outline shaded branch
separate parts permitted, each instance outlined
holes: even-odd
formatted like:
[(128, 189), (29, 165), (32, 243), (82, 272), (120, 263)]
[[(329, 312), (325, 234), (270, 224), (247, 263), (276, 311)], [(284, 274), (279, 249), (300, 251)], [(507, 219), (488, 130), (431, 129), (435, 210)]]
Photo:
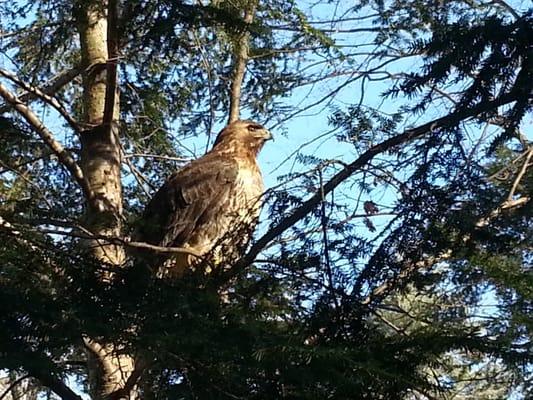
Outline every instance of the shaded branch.
[(461, 121), (475, 116), (511, 102), (516, 101), (521, 94), (519, 90), (512, 91), (493, 100), (484, 102), (469, 108), (459, 110), (445, 116), (408, 130), (398, 135), (384, 141), (370, 148), (358, 158), (335, 175), (325, 184), (322, 191), (317, 191), (313, 196), (303, 203), (288, 216), (283, 219), (255, 242), (245, 256), (231, 269), (221, 274), (224, 280), (230, 279), (252, 263), (257, 255), (273, 240), (305, 217), (321, 203), (322, 197), (328, 194), (352, 175), (363, 167), (377, 155), (391, 150), (397, 146), (404, 144), (430, 133), (457, 125)]

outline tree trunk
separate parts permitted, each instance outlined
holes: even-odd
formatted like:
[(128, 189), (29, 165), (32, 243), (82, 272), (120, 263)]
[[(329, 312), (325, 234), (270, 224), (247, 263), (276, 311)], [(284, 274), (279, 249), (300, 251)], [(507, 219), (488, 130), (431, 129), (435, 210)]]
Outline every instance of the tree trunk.
[[(86, 214), (86, 226), (96, 237), (121, 235), (122, 207), (122, 191), (120, 170), (121, 162), (121, 154), (118, 130), (119, 103), (116, 85), (116, 54), (110, 55), (110, 48), (116, 47), (116, 39), (111, 46), (109, 38), (110, 24), (116, 24), (116, 13), (110, 8), (116, 6), (115, 0), (93, 0), (82, 3), (77, 12), (77, 20), (82, 55), (84, 90), (84, 121), (86, 128), (81, 135), (81, 167), (95, 197), (88, 203)], [(133, 375), (135, 363), (132, 357), (120, 353), (120, 349), (109, 343), (99, 343), (89, 338), (84, 338), (89, 360), (89, 379), (92, 399), (131, 399), (136, 397), (134, 387), (128, 379)], [(98, 239), (87, 242), (96, 258), (102, 262), (105, 271), (110, 271), (121, 266), (124, 262), (125, 257), (123, 248)], [(102, 280), (107, 281), (112, 279), (112, 272), (102, 273)]]
[[(95, 196), (94, 201), (90, 202), (87, 211), (87, 224), (95, 235), (119, 236), (121, 232), (122, 206), (122, 191), (120, 171), (121, 157), (118, 129), (118, 120), (119, 110), (118, 95), (113, 96), (111, 121), (104, 121), (104, 113), (106, 105), (106, 92), (108, 77), (107, 63), (109, 58), (107, 36), (107, 0), (94, 0), (84, 4), (84, 8), (79, 13), (79, 27), (82, 56), (84, 88), (84, 122), (89, 129), (82, 132), (81, 166)], [(94, 240), (91, 244), (96, 257), (112, 266), (121, 266), (124, 260), (124, 253), (121, 247)]]

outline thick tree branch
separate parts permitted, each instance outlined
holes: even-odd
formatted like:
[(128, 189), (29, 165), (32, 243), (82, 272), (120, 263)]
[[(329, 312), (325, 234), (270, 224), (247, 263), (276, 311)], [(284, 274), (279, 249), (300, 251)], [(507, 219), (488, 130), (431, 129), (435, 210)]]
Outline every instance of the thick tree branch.
[(58, 158), (59, 162), (67, 169), (75, 180), (79, 185), (88, 201), (91, 202), (94, 200), (94, 194), (87, 181), (80, 167), (70, 153), (55, 139), (53, 134), (46, 127), (32, 110), (7, 89), (4, 85), (0, 83), (0, 96), (18, 112), (35, 131), (48, 146)]
[(429, 122), (415, 128), (409, 129), (403, 133), (386, 140), (372, 147), (365, 152), (361, 156), (331, 178), (323, 187), (323, 193), (319, 191), (297, 208), (287, 217), (283, 219), (255, 242), (246, 255), (230, 270), (222, 273), (225, 281), (236, 275), (254, 261), (255, 257), (274, 239), (301, 220), (320, 204), (322, 197), (326, 195), (364, 166), (377, 155), (430, 133), (451, 127), (464, 120), (517, 100), (521, 93), (516, 89), (491, 101), (481, 103), (473, 107), (459, 110), (448, 115)]
[[(230, 107), (228, 124), (229, 124), (239, 119), (240, 113), (241, 90), (247, 62), (249, 57), (248, 52), (248, 44), (250, 35), (247, 29), (240, 37), (236, 46), (233, 74), (233, 79), (231, 84), (230, 99)], [(246, 11), (245, 9), (244, 21), (248, 26), (253, 22), (256, 6), (255, 0)]]

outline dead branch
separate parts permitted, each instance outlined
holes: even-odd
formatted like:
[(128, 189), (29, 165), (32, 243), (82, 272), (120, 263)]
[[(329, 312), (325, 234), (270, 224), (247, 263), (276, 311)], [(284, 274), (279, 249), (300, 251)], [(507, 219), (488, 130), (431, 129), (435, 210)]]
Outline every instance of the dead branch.
[(193, 160), (193, 158), (181, 157), (172, 156), (155, 154), (143, 153), (131, 153), (129, 154), (123, 154), (123, 158), (125, 159), (134, 158), (148, 158), (165, 160), (181, 162), (189, 162)]

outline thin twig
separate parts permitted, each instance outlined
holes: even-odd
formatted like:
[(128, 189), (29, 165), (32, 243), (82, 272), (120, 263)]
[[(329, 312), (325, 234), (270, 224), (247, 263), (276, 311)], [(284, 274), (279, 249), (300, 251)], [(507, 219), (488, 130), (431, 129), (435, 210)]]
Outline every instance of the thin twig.
[(125, 159), (134, 158), (149, 158), (166, 160), (182, 162), (188, 162), (193, 160), (192, 158), (163, 155), (156, 154), (142, 153), (132, 153), (128, 154), (123, 154), (123, 158)]

